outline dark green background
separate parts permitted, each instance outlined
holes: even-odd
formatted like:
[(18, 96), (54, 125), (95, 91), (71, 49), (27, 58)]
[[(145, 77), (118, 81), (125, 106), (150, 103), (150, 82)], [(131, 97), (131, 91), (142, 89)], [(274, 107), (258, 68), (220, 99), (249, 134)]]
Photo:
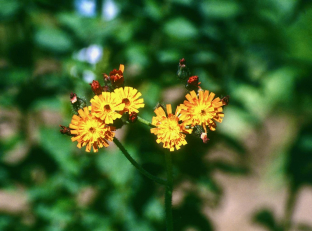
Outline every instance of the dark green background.
[[(93, 94), (84, 76), (91, 73), (102, 83), (102, 73), (108, 73), (122, 63), (125, 67), (125, 84), (139, 89), (145, 101), (145, 108), (140, 110), (140, 115), (149, 121), (154, 114), (153, 109), (157, 103), (172, 103), (173, 108), (183, 102), (186, 92), (183, 81), (178, 80), (176, 73), (179, 60), (184, 57), (192, 74), (199, 76), (202, 88), (215, 92), (219, 96), (230, 95), (230, 105), (225, 108), (224, 122), (218, 125), (217, 130), (208, 134), (210, 141), (206, 144), (196, 137), (187, 137), (188, 144), (173, 154), (174, 168), (174, 193), (182, 192), (183, 196), (174, 207), (174, 230), (215, 230), (215, 221), (202, 211), (216, 208), (223, 199), (223, 185), (213, 176), (217, 172), (224, 172), (226, 177), (245, 177), (254, 173), (255, 163), (250, 161), (256, 152), (260, 157), (266, 147), (277, 143), (269, 154), (271, 162), (267, 166), (265, 177), (272, 183), (288, 188), (289, 195), (296, 195), (297, 190), (312, 183), (312, 77), (312, 3), (307, 0), (232, 0), (162, 0), (113, 1), (119, 12), (113, 20), (102, 18), (102, 1), (96, 1), (95, 15), (90, 17), (79, 14), (73, 1), (23, 0), (0, 0), (0, 7), (0, 159), (0, 195), (13, 196), (11, 200), (0, 202), (0, 230), (40, 230), (51, 231), (74, 230), (123, 230), (128, 231), (165, 230), (163, 201), (164, 189), (138, 173), (122, 155), (114, 144), (96, 154), (87, 154), (59, 132), (59, 124), (68, 125), (73, 114), (68, 96), (72, 91), (89, 101)], [(163, 148), (155, 142), (156, 138), (143, 124), (134, 124), (122, 128), (116, 135), (134, 157), (146, 170), (160, 177), (165, 177)], [(245, 219), (262, 224), (269, 230), (281, 230), (282, 217), (276, 217), (271, 209), (265, 209), (249, 214)], [(77, 52), (94, 44), (101, 46), (103, 54), (98, 63), (93, 64), (77, 59)], [(278, 133), (267, 132), (275, 129), (276, 120), (285, 124)], [(311, 230), (311, 223), (299, 225), (295, 230)], [(225, 158), (214, 154), (220, 149), (229, 154)], [(192, 187), (181, 187), (186, 183)]]

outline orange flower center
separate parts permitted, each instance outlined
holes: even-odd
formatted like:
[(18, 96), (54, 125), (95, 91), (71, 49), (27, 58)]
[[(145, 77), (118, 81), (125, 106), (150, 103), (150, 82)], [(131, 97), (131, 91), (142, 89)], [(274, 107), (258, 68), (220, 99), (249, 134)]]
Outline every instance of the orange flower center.
[(92, 127), (90, 127), (89, 130), (90, 133), (95, 133), (96, 131), (96, 129)]
[(129, 99), (125, 98), (122, 100), (122, 103), (126, 104), (125, 105), (125, 106), (129, 106), (130, 104), (130, 103)]
[(105, 111), (110, 112), (111, 110), (110, 106), (109, 105), (105, 105), (104, 108)]

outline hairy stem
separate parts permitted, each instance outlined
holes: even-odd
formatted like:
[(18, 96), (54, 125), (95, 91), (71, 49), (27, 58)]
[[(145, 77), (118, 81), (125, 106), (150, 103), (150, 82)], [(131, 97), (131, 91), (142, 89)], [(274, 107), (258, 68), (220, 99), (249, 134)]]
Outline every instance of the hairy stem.
[(155, 182), (163, 185), (167, 185), (167, 184), (166, 180), (164, 180), (153, 175), (148, 172), (137, 163), (131, 156), (125, 148), (115, 136), (113, 140), (116, 145), (121, 151), (124, 155), (131, 163), (139, 172)]
[(138, 121), (142, 123), (147, 125), (148, 126), (154, 128), (152, 127), (156, 127), (150, 123), (152, 122), (150, 122), (138, 116)]

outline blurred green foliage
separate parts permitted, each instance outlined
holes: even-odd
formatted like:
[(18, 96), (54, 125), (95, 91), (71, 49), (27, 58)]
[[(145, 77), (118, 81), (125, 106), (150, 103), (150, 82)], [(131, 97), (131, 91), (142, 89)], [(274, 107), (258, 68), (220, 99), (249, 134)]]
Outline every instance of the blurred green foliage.
[[(173, 155), (175, 188), (187, 181), (191, 183), (193, 189), (184, 190), (184, 200), (174, 208), (174, 225), (178, 231), (192, 226), (198, 230), (214, 230), (213, 222), (202, 211), (204, 205), (217, 206), (222, 197), (222, 187), (213, 177), (213, 173), (220, 170), (230, 174), (246, 174), (250, 172), (245, 143), (250, 131), (260, 131), (269, 116), (286, 115), (296, 121), (297, 133), (291, 144), (280, 148), (287, 161), (279, 166), (292, 193), (304, 185), (311, 185), (312, 173), (311, 119), (312, 115), (311, 79), (312, 63), (312, 42), (311, 37), (312, 3), (307, 0), (234, 0), (184, 0), (158, 1), (154, 0), (122, 1), (96, 1), (0, 0), (0, 126), (0, 184), (2, 192), (20, 192), (27, 195), (27, 206), (22, 206), (16, 213), (0, 208), (0, 230), (44, 230), (48, 231), (77, 230), (164, 230), (163, 194), (164, 189), (137, 173), (116, 148), (111, 147), (95, 155), (77, 149), (70, 139), (61, 135), (58, 130), (58, 124), (69, 124), (72, 114), (69, 99), (69, 92), (75, 92), (89, 101), (92, 95), (89, 84), (94, 78), (102, 82), (102, 73), (107, 73), (125, 63), (125, 84), (137, 88), (142, 92), (146, 105), (140, 113), (142, 117), (151, 120), (154, 108), (158, 101), (177, 105), (183, 101), (185, 91), (172, 101), (163, 93), (184, 85), (176, 76), (177, 65), (180, 58), (185, 57), (193, 75), (199, 75), (202, 88), (216, 92), (218, 96), (230, 95), (230, 105), (225, 108), (225, 119), (216, 132), (208, 134), (210, 142), (204, 145), (200, 139), (189, 137), (187, 146)], [(122, 140), (128, 150), (149, 172), (160, 176), (164, 176), (163, 151), (147, 128), (140, 124), (134, 124), (122, 129)], [(205, 160), (219, 144), (237, 154), (233, 163), (220, 158), (210, 161)], [(255, 217), (255, 221), (262, 223), (270, 230), (282, 229), (269, 210), (262, 210)], [(84, 3), (94, 3), (94, 11), (91, 15), (77, 9)], [(113, 4), (118, 13), (111, 20), (106, 10), (108, 3)], [(94, 61), (91, 45), (96, 45), (99, 59)], [(204, 194), (197, 193), (204, 190)]]

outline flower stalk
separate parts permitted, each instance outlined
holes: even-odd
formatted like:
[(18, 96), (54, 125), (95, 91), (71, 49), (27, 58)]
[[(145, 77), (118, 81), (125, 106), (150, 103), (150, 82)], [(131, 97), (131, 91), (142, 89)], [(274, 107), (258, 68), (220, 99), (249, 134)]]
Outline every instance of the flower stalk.
[(291, 229), (292, 223), (292, 219), (294, 212), (298, 196), (298, 192), (299, 190), (298, 186), (290, 186), (289, 191), (288, 197), (286, 203), (285, 212), (283, 221), (283, 225), (284, 231), (288, 231)]
[(113, 140), (113, 141), (116, 145), (121, 151), (124, 155), (130, 162), (139, 172), (155, 182), (163, 185), (167, 185), (167, 181), (157, 177), (153, 175), (148, 172), (142, 167), (133, 159), (129, 153), (121, 143), (115, 136)]
[(152, 123), (144, 119), (139, 116), (137, 117), (138, 119), (138, 121), (148, 126), (153, 128), (155, 126), (153, 125), (152, 124)]

